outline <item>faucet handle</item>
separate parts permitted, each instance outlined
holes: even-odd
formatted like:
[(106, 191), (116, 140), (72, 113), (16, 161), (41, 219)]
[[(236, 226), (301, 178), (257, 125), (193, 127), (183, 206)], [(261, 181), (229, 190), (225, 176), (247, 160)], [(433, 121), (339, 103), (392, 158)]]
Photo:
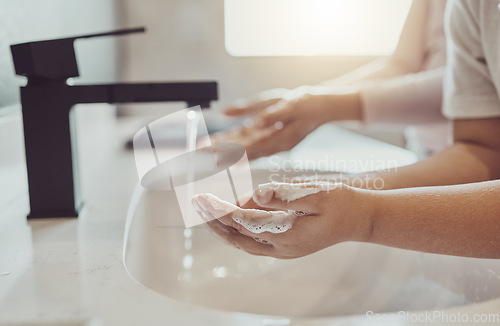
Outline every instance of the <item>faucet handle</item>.
[(11, 45), (11, 51), (14, 63), (16, 75), (27, 76), (29, 82), (39, 79), (65, 80), (69, 78), (79, 76), (78, 69), (74, 47), (74, 41), (77, 39), (107, 36), (117, 36), (147, 31), (144, 27), (139, 27), (108, 32), (48, 40), (36, 41)]

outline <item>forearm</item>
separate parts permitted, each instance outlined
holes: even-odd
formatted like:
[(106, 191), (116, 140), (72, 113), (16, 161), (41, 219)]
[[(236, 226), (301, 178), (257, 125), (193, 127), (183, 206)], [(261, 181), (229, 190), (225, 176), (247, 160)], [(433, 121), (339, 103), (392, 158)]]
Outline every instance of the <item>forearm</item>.
[(369, 236), (366, 240), (373, 243), (407, 249), (443, 254), (488, 258), (500, 258), (500, 191), (500, 180), (486, 182), (442, 187), (404, 189), (387, 191), (360, 191), (373, 205)]
[(458, 143), (436, 155), (411, 165), (367, 174), (364, 179), (359, 176), (353, 176), (348, 179), (350, 184), (355, 178), (364, 180), (360, 186), (364, 188), (373, 189), (393, 189), (417, 187), (451, 185), (484, 181), (500, 178), (499, 163), (500, 165), (500, 154), (493, 150), (478, 145), (470, 144)]
[(322, 105), (323, 111), (320, 115), (323, 122), (353, 120), (359, 121), (363, 119), (363, 109), (361, 99), (358, 90), (354, 89), (355, 90), (345, 91), (341, 93), (322, 95), (316, 95), (318, 101), (322, 101)]
[(380, 123), (413, 124), (447, 121), (441, 113), (443, 67), (436, 69), (384, 80), (372, 84), (346, 87), (305, 86), (295, 89), (296, 95), (311, 95), (323, 101), (321, 105), (325, 109), (321, 116), (322, 121), (359, 120), (369, 123)]
[(306, 102), (308, 107), (315, 108), (311, 113), (316, 119), (322, 123), (325, 123), (330, 121), (353, 120), (363, 120), (363, 111), (359, 88), (357, 87), (344, 87), (340, 88), (303, 86), (294, 90), (295, 96)]
[(370, 81), (390, 78), (403, 75), (408, 72), (408, 71), (389, 58), (382, 58), (380, 59), (374, 60), (364, 65), (337, 78), (325, 81), (319, 84), (319, 86), (340, 86), (351, 85)]
[(347, 179), (347, 183), (356, 186), (371, 189), (393, 189), (417, 187), (447, 185), (451, 185), (484, 181), (500, 178), (500, 154), (493, 150), (478, 145), (472, 144), (456, 143), (451, 147), (436, 155), (408, 166), (371, 173), (362, 176), (356, 175), (352, 176)]
[[(384, 189), (391, 189), (426, 186), (449, 185), (500, 179), (500, 138), (496, 137), (500, 123), (500, 118), (491, 118), (489, 119), (455, 120), (453, 124), (454, 145), (446, 150), (430, 158), (421, 161), (415, 164), (390, 171), (381, 171), (367, 176), (367, 181), (360, 187), (369, 188), (380, 188), (380, 183)], [(377, 180), (378, 187), (374, 187), (373, 180)]]

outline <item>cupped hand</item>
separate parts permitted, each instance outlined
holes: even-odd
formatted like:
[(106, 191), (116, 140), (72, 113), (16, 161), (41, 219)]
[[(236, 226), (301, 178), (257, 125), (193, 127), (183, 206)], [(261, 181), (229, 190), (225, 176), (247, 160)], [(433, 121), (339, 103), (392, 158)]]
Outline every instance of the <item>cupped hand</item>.
[[(343, 241), (365, 241), (371, 236), (371, 219), (373, 207), (371, 192), (336, 183), (320, 182), (311, 183), (273, 183), (260, 185), (254, 192), (254, 203), (260, 206), (260, 209), (241, 208), (221, 200), (210, 194), (201, 194), (193, 198), (193, 205), (198, 212), (206, 221), (212, 231), (227, 243), (254, 255), (263, 255), (286, 259), (302, 257)], [(274, 209), (274, 211), (268, 211), (261, 208)]]

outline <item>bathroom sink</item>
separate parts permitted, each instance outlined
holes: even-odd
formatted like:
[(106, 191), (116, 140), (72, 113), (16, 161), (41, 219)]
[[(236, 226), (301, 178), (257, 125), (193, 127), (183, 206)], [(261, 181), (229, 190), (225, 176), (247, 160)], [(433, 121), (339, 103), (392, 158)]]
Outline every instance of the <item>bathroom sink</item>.
[[(500, 296), (500, 261), (427, 254), (375, 245), (351, 242), (342, 243), (306, 257), (293, 260), (279, 260), (267, 257), (253, 256), (222, 243), (203, 225), (185, 230), (175, 194), (171, 191), (152, 191), (137, 187), (130, 205), (124, 241), (124, 261), (128, 273), (141, 284), (168, 297), (193, 304), (221, 310), (279, 316), (304, 318), (327, 317), (364, 314), (368, 311), (379, 312), (391, 312), (428, 309), (439, 309), (489, 300)], [(270, 172), (265, 170), (253, 170), (252, 175), (255, 184), (269, 181)]]

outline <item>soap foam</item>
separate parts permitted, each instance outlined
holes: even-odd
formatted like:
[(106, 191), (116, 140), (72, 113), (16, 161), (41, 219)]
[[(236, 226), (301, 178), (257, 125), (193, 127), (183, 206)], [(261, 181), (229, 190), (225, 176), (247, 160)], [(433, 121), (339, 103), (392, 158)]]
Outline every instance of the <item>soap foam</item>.
[(268, 211), (253, 209), (242, 209), (228, 202), (224, 201), (209, 193), (205, 193), (194, 196), (192, 200), (194, 207), (203, 218), (210, 217), (208, 220), (221, 217), (230, 214), (233, 221), (239, 224), (252, 233), (259, 234), (264, 232), (277, 233), (282, 233), (288, 231), (292, 226), (297, 216), (294, 211)]
[(209, 215), (213, 216), (212, 220), (213, 219), (222, 217), (236, 210), (240, 210), (240, 208), (230, 203), (220, 199), (214, 195), (209, 193), (203, 193), (198, 195), (193, 196), (192, 203), (196, 211), (202, 215), (209, 213)]
[(322, 181), (315, 181), (317, 182), (299, 183), (283, 183), (273, 182), (259, 185), (254, 193), (254, 200), (259, 203), (258, 197), (262, 197), (269, 193), (274, 193), (274, 197), (287, 202), (293, 201), (310, 195), (318, 193), (322, 191), (329, 191), (341, 186), (341, 184)]
[[(243, 210), (232, 213), (232, 220), (244, 227), (244, 228), (253, 233), (258, 234), (265, 232), (275, 233), (283, 233), (287, 231), (292, 227), (296, 217), (293, 211), (271, 211), (269, 212), (257, 210)], [(258, 211), (252, 219), (248, 219), (248, 211)], [(268, 213), (266, 217), (260, 217), (260, 212)], [(245, 212), (245, 215), (242, 213)]]

